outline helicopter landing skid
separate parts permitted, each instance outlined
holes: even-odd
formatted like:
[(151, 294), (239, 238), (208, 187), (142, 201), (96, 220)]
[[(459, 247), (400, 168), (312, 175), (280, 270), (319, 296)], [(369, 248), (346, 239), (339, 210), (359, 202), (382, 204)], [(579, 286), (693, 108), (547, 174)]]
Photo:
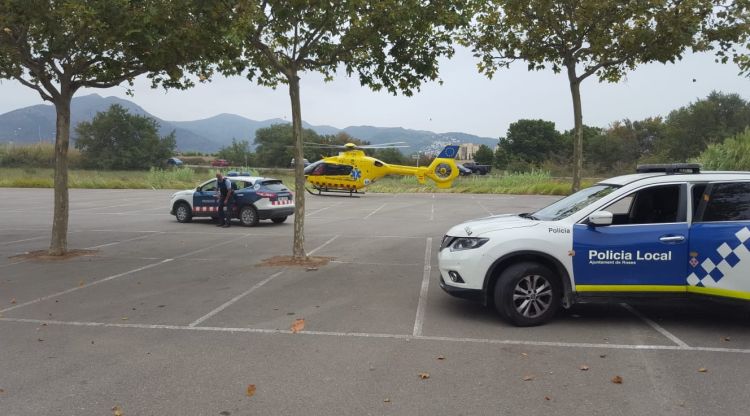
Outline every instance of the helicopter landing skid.
[[(347, 195), (350, 197), (359, 198), (360, 195), (364, 194), (364, 192), (359, 192), (356, 190), (332, 189), (314, 187), (314, 190), (318, 192), (316, 193), (305, 186), (305, 190), (312, 195), (319, 196), (328, 196), (332, 197), (334, 196), (338, 197)], [(344, 195), (330, 195), (332, 194), (346, 194)], [(322, 192), (331, 193), (329, 194), (325, 194)]]

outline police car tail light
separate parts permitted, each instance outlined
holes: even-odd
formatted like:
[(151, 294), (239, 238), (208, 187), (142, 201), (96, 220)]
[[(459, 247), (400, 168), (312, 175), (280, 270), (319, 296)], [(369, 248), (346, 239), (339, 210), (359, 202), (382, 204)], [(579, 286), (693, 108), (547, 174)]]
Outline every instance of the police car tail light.
[(263, 198), (272, 198), (276, 196), (276, 194), (267, 192), (256, 192), (257, 195)]
[(472, 237), (460, 237), (455, 239), (453, 243), (449, 246), (451, 251), (459, 251), (479, 248), (483, 245), (489, 240), (488, 238)]

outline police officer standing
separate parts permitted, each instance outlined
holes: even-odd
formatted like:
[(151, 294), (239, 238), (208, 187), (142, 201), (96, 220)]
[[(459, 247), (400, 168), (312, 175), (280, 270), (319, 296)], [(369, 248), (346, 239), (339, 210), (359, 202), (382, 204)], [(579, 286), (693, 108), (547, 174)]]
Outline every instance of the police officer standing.
[[(233, 196), (233, 192), (231, 182), (228, 178), (224, 177), (220, 171), (217, 171), (216, 175), (217, 181), (217, 187), (218, 191), (216, 196), (218, 199), (218, 209), (217, 207), (219, 222), (217, 226), (226, 228), (231, 226), (231, 199)], [(224, 212), (225, 206), (227, 209), (227, 213)]]

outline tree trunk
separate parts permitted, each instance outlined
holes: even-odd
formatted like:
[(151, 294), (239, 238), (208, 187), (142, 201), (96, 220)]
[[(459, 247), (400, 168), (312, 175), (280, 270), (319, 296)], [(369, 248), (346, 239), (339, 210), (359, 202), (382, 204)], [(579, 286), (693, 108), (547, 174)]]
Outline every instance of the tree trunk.
[(567, 65), (568, 74), (573, 104), (574, 122), (573, 153), (573, 175), (572, 192), (578, 192), (581, 188), (581, 179), (583, 167), (583, 127), (582, 112), (580, 90), (580, 81), (576, 77), (575, 63)]
[(67, 251), (67, 240), (69, 209), (68, 180), (68, 156), (70, 129), (71, 106), (72, 94), (64, 92), (55, 99), (56, 118), (55, 160), (54, 183), (54, 201), (53, 222), (49, 255), (56, 256), (64, 255)]
[(305, 184), (302, 127), (301, 107), (299, 85), (299, 78), (295, 70), (288, 76), (289, 86), (289, 91), (292, 108), (292, 114), (293, 136), (295, 144), (294, 156), (295, 160), (294, 166), (295, 172), (295, 211), (294, 226), (293, 257), (297, 259), (307, 258), (304, 245), (305, 194), (304, 189)]

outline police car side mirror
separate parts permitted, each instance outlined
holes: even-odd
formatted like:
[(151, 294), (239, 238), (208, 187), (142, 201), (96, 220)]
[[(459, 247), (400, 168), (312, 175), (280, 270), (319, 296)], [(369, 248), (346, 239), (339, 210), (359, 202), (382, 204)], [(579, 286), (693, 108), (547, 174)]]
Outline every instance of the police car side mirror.
[(588, 217), (589, 224), (595, 226), (604, 226), (611, 225), (613, 221), (613, 213), (606, 211), (597, 211), (593, 213)]
[(196, 188), (196, 192), (200, 192), (201, 188), (202, 187), (198, 186)]

